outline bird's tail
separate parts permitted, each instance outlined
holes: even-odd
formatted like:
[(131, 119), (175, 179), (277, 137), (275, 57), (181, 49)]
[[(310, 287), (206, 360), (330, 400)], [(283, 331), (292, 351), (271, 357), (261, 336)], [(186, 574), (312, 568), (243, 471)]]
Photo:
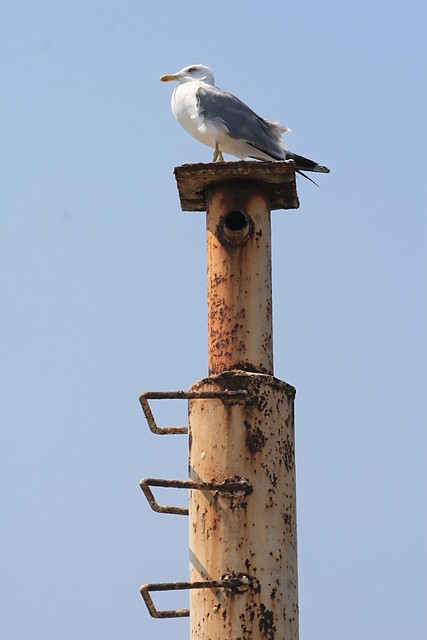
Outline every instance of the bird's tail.
[(302, 156), (293, 153), (289, 151), (286, 151), (286, 159), (290, 159), (294, 160), (296, 172), (305, 171), (309, 171), (325, 173), (329, 173), (330, 169)]

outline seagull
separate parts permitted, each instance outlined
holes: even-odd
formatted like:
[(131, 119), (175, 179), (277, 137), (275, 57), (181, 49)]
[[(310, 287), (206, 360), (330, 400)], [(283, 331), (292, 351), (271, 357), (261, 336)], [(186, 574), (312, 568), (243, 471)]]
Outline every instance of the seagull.
[(329, 173), (329, 168), (289, 151), (281, 139), (291, 129), (276, 122), (271, 122), (259, 116), (243, 102), (233, 95), (215, 86), (214, 76), (210, 67), (200, 64), (195, 64), (184, 68), (173, 74), (161, 75), (160, 81), (165, 82), (176, 81), (178, 85), (173, 92), (171, 102), (172, 111), (176, 119), (186, 131), (200, 142), (214, 149), (213, 162), (224, 161), (223, 152), (241, 159), (248, 157), (263, 161), (271, 161), (294, 160), (295, 170), (313, 183), (302, 171)]

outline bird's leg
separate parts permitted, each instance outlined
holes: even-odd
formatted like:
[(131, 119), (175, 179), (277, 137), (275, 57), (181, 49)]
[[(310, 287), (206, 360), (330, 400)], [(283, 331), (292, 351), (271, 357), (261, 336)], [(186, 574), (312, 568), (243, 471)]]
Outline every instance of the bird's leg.
[(218, 143), (215, 143), (215, 148), (212, 162), (214, 163), (218, 161), (220, 162), (224, 162), (224, 160), (222, 152), (220, 151)]

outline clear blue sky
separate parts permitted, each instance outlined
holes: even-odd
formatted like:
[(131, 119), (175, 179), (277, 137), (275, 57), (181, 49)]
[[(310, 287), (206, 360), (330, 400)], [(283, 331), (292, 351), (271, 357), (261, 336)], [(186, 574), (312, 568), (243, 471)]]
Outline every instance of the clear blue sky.
[[(137, 398), (144, 389), (183, 389), (207, 374), (206, 268), (204, 214), (181, 213), (173, 175), (174, 165), (211, 160), (211, 152), (183, 132), (170, 113), (171, 86), (158, 83), (160, 75), (200, 61), (213, 67), (218, 85), (238, 95), (260, 114), (289, 126), (288, 147), (331, 167), (331, 175), (319, 176), (320, 189), (299, 179), (300, 211), (273, 213), (273, 255), (275, 375), (297, 387), (296, 420), (301, 640), (420, 640), (426, 637), (426, 273), (426, 97), (427, 12), (424, 2), (267, 1), (163, 2), (96, 0), (2, 0), (0, 11), (0, 97), (1, 422), (0, 635), (8, 640), (142, 639), (188, 639), (188, 621), (156, 621), (149, 617), (138, 591), (142, 582), (181, 580), (188, 578), (187, 519), (153, 514), (138, 487), (141, 476), (185, 478), (187, 470), (186, 438), (157, 438), (147, 430)], [(163, 425), (185, 421), (184, 405), (157, 407)], [(158, 604), (186, 606), (177, 595)]]

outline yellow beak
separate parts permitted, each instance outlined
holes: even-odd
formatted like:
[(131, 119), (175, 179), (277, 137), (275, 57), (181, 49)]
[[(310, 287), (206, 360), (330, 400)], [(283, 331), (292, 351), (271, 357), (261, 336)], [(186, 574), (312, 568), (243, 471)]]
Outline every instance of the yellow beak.
[(178, 77), (176, 75), (172, 74), (165, 74), (160, 77), (160, 81), (165, 82), (174, 81), (178, 81)]

